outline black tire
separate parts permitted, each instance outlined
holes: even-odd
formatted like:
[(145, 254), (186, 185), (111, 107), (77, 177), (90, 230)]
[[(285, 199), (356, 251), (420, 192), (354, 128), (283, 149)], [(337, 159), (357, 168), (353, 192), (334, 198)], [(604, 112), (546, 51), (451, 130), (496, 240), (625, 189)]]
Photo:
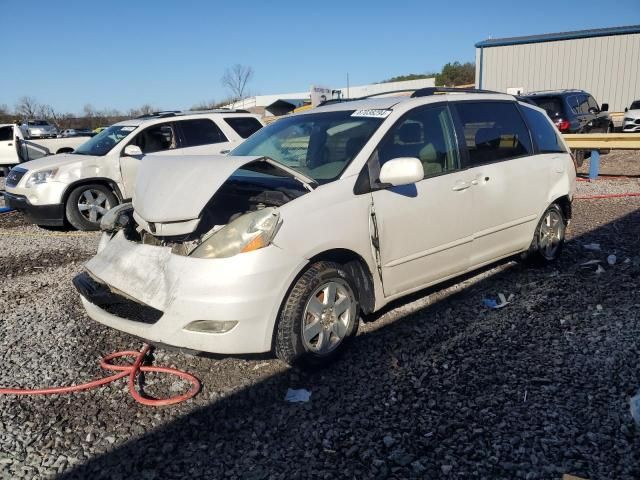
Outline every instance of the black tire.
[(574, 151), (574, 156), (576, 163), (577, 167), (582, 167), (584, 163), (585, 155), (585, 151), (581, 150), (578, 150)]
[[(73, 227), (79, 230), (90, 231), (99, 229), (100, 221), (104, 213), (118, 204), (117, 198), (108, 186), (97, 184), (87, 184), (75, 188), (68, 196), (65, 206), (65, 210), (66, 218)], [(87, 196), (92, 197), (99, 208), (93, 209), (91, 207), (90, 201)], [(89, 205), (89, 210), (81, 210), (80, 204)], [(99, 195), (104, 195), (104, 200), (102, 201), (102, 197)], [(92, 215), (92, 209), (96, 213)]]
[[(355, 280), (340, 264), (325, 261), (312, 264), (296, 280), (284, 301), (276, 326), (274, 346), (276, 356), (288, 364), (311, 368), (317, 368), (327, 365), (333, 361), (343, 352), (357, 332), (360, 316), (360, 309)], [(333, 309), (350, 294), (353, 303), (347, 311), (349, 316), (340, 313), (341, 319), (333, 315)], [(324, 306), (322, 315), (315, 323), (311, 307), (314, 297)], [(338, 286), (338, 290), (333, 299), (325, 298), (325, 290), (317, 291), (324, 286), (331, 284)], [(311, 333), (303, 338), (303, 327), (307, 325), (307, 331), (312, 333), (311, 327), (318, 324), (321, 331), (316, 337), (306, 339)], [(320, 351), (326, 332), (330, 332), (326, 338), (330, 349), (324, 352)], [(342, 339), (334, 333), (334, 328), (343, 330)], [(324, 318), (328, 308), (331, 312), (328, 319)], [(323, 326), (329, 322), (332, 326)], [(348, 295), (341, 296), (344, 292)]]
[[(567, 223), (563, 212), (559, 205), (554, 203), (545, 212), (537, 225), (531, 245), (526, 255), (527, 260), (531, 263), (538, 265), (545, 265), (556, 261), (559, 257), (562, 251), (564, 245)], [(555, 229), (556, 225), (552, 222), (555, 218), (559, 223), (557, 232), (553, 232), (553, 238), (544, 231), (549, 228)], [(548, 248), (546, 241), (550, 241), (554, 248)], [(551, 217), (551, 222), (547, 221)], [(550, 228), (548, 223), (552, 223)]]

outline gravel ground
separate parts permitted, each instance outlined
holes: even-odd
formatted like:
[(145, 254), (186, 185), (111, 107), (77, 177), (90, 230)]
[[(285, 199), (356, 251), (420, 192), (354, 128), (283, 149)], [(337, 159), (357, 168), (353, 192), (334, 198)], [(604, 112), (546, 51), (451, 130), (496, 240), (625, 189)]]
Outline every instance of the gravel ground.
[[(193, 400), (179, 406), (157, 409), (140, 406), (128, 396), (125, 382), (77, 395), (42, 397), (0, 397), (0, 478), (186, 478), (488, 478), (560, 479), (565, 472), (591, 479), (640, 479), (640, 431), (629, 414), (628, 398), (640, 387), (639, 349), (640, 198), (577, 201), (564, 255), (555, 267), (528, 268), (517, 262), (507, 262), (393, 305), (363, 324), (350, 350), (338, 363), (323, 371), (305, 374), (266, 356), (238, 358), (205, 358), (158, 350), (155, 362), (188, 370), (203, 380), (203, 391)], [(0, 385), (34, 387), (81, 382), (101, 375), (97, 358), (112, 351), (140, 347), (139, 341), (90, 321), (83, 312), (70, 281), (96, 249), (97, 234), (42, 229), (25, 224), (18, 213), (0, 214)], [(510, 305), (498, 311), (482, 307), (482, 299), (501, 292), (515, 295)], [(178, 390), (181, 384), (148, 375), (148, 392), (160, 394)], [(313, 392), (309, 403), (292, 404), (282, 401), (288, 388), (305, 388)], [(594, 266), (580, 266), (588, 260), (601, 260), (605, 271), (596, 275)], [(604, 189), (618, 188), (619, 180), (606, 180)], [(601, 251), (585, 250), (584, 244), (600, 243)], [(607, 265), (606, 256), (616, 254), (616, 265)]]

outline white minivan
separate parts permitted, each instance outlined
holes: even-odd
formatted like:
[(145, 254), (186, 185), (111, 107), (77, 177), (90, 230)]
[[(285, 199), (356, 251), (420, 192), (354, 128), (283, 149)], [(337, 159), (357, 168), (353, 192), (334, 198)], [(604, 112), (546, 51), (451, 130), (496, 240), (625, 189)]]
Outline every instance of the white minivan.
[(97, 230), (102, 216), (111, 208), (131, 198), (142, 155), (153, 153), (158, 155), (215, 154), (226, 153), (263, 126), (258, 116), (246, 112), (220, 109), (202, 112), (160, 112), (114, 124), (80, 145), (71, 152), (41, 158), (23, 163), (11, 169), (6, 180), (5, 202), (7, 206), (23, 212), (31, 222), (39, 225), (58, 226), (68, 223), (80, 230)]
[(279, 120), (261, 130), (226, 156), (215, 159), (194, 156), (146, 157), (139, 174), (132, 205), (120, 205), (102, 219), (103, 234), (97, 254), (74, 281), (89, 316), (106, 325), (149, 341), (195, 351), (231, 354), (273, 351), (280, 358), (291, 363), (322, 364), (334, 358), (356, 332), (361, 314), (370, 314), (397, 298), (519, 253), (544, 262), (555, 260), (561, 252), (575, 188), (575, 164), (560, 134), (543, 110), (508, 95), (476, 92), (446, 94), (447, 89), (429, 89), (415, 91), (412, 97), (389, 97), (335, 103)]

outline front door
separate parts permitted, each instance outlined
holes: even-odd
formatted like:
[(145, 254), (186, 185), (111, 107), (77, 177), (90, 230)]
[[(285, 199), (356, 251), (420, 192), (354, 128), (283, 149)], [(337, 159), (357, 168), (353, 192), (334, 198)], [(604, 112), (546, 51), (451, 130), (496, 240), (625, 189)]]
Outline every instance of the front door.
[(375, 216), (378, 229), (380, 261), (385, 296), (391, 296), (420, 288), (465, 271), (468, 266), (472, 235), (472, 218), (471, 185), (468, 171), (460, 170), (460, 160), (454, 125), (448, 106), (444, 104), (420, 107), (409, 112), (392, 127), (380, 144), (376, 152), (380, 165), (389, 160), (400, 157), (414, 157), (420, 159), (426, 176), (423, 180), (412, 185), (382, 189), (372, 193)]
[(14, 127), (11, 125), (0, 127), (0, 166), (7, 166), (19, 163), (16, 146), (16, 140), (14, 137)]

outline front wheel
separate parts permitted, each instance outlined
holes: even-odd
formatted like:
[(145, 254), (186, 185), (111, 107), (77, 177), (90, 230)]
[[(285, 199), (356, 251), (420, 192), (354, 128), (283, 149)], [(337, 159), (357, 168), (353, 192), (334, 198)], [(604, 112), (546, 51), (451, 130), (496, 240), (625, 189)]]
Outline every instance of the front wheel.
[(565, 240), (566, 224), (566, 220), (561, 208), (556, 204), (552, 204), (544, 213), (536, 229), (527, 257), (536, 263), (549, 263), (557, 260), (562, 250)]
[(99, 229), (100, 221), (106, 212), (118, 204), (117, 198), (109, 188), (100, 184), (81, 185), (72, 191), (67, 199), (65, 207), (66, 218), (72, 226), (79, 230), (90, 231)]
[(309, 266), (295, 282), (284, 302), (278, 321), (275, 334), (275, 352), (278, 358), (290, 364), (298, 364), (310, 367), (318, 367), (328, 364), (340, 354), (357, 331), (359, 320), (359, 305), (354, 280), (341, 265), (331, 262), (318, 262)]

